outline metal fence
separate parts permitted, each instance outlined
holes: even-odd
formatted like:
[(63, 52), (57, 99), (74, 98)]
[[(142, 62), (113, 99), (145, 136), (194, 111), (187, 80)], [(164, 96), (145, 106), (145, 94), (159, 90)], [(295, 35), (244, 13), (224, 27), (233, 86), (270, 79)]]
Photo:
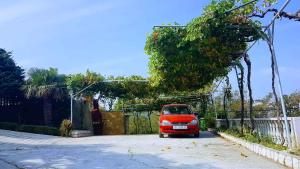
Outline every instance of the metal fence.
[[(271, 137), (274, 142), (275, 143), (280, 144), (283, 138), (281, 136), (280, 129), (281, 131), (280, 127), (284, 127), (284, 120), (282, 119), (278, 120), (277, 118), (255, 118), (254, 120), (255, 130), (258, 134), (262, 136)], [(282, 130), (283, 132), (284, 140), (288, 140), (288, 136), (291, 140), (292, 144), (292, 148), (300, 148), (300, 117), (288, 117), (288, 123), (290, 127), (290, 135), (287, 135), (286, 131)], [(229, 119), (229, 128), (240, 128), (240, 119)], [(217, 127), (227, 126), (226, 125), (226, 120), (224, 119), (216, 119), (216, 123)], [(244, 122), (245, 127), (251, 128), (250, 127), (250, 119), (245, 117)], [(285, 141), (284, 145), (287, 146), (287, 141)]]
[[(34, 98), (0, 98), (0, 122), (9, 122), (22, 124), (39, 125), (44, 125), (43, 104), (42, 99)], [(55, 126), (59, 126), (59, 125), (63, 119), (68, 118), (70, 110), (69, 109), (69, 104), (68, 100), (64, 101), (60, 101), (54, 100), (52, 102), (52, 125)]]

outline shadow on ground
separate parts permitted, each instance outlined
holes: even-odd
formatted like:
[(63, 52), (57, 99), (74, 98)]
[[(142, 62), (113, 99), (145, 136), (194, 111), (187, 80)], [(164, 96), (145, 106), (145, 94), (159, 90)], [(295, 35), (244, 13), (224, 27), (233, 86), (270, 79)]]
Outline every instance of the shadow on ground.
[(184, 138), (184, 139), (188, 138), (195, 139), (208, 138), (212, 138), (219, 137), (211, 133), (206, 131), (202, 131), (201, 133), (200, 131), (200, 135), (199, 137), (195, 137), (192, 135), (181, 135), (183, 134), (179, 135), (169, 135), (168, 138)]
[[(136, 168), (141, 169), (156, 168), (160, 168), (164, 169), (169, 168), (186, 168), (190, 169), (203, 168), (218, 169), (213, 164), (203, 163), (198, 163), (189, 165), (187, 164), (178, 163), (178, 161), (172, 161), (168, 159), (162, 154), (139, 153), (137, 154), (128, 150), (124, 151), (125, 147), (123, 151), (117, 152), (113, 144), (93, 144), (63, 145), (51, 145), (43, 144), (39, 145), (23, 144), (19, 144), (4, 142), (0, 140), (0, 144), (4, 145), (10, 149), (0, 150), (0, 160), (13, 164), (19, 168), (29, 168), (27, 169), (35, 168), (61, 168), (65, 169), (70, 168), (74, 169), (87, 168), (101, 169), (118, 168), (127, 169)], [(204, 133), (201, 137), (206, 137)]]
[(33, 140), (46, 140), (50, 139), (61, 138), (60, 136), (56, 136), (50, 135), (39, 134), (24, 132), (13, 131), (0, 129), (0, 136), (5, 135), (5, 137), (13, 138), (18, 139), (29, 139), (29, 138)]

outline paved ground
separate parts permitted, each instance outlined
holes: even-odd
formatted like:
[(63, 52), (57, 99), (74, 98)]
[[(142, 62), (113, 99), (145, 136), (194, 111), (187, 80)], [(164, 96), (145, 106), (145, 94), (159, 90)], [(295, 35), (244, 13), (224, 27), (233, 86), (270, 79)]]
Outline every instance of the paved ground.
[(182, 137), (178, 138), (166, 138), (162, 139), (155, 135), (110, 136), (98, 136), (82, 138), (64, 138), (58, 137), (0, 130), (0, 169), (30, 168), (64, 168), (81, 169), (79, 168), (112, 169), (120, 168), (129, 169), (138, 169), (159, 168), (164, 169), (168, 168), (177, 169), (181, 169), (185, 168), (192, 169), (206, 168), (215, 169), (228, 168), (232, 169), (249, 168), (269, 168), (275, 169), (284, 167), (248, 151), (235, 144), (213, 135), (207, 132), (202, 132), (199, 138), (186, 138)]

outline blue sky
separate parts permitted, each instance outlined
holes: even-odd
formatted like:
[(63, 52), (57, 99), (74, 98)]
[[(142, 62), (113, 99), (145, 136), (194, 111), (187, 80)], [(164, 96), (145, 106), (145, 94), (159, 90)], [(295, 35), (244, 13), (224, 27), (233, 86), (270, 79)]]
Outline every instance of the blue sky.
[[(210, 2), (209, 0), (191, 0), (187, 1), (179, 0), (151, 0), (146, 1), (136, 0), (91, 0), (87, 1), (81, 0), (12, 0), (8, 1), (0, 1), (0, 47), (12, 52), (17, 64), (26, 69), (33, 67), (38, 67), (43, 68), (54, 67), (58, 68), (60, 73), (70, 74), (71, 73), (82, 73), (89, 69), (105, 75), (131, 75), (136, 74), (148, 77), (148, 69), (147, 67), (148, 57), (144, 52), (144, 46), (147, 33), (150, 33), (154, 25), (158, 25), (176, 22), (183, 25), (190, 21), (191, 19), (200, 15), (204, 6)], [(278, 60), (283, 86), (284, 93), (289, 93), (300, 89), (300, 59), (299, 55), (300, 33), (300, 22), (295, 22), (284, 19), (277, 22), (275, 43)], [(265, 42), (259, 42), (250, 52), (253, 63), (253, 80), (254, 96), (257, 98), (263, 96), (271, 90), (271, 80), (270, 57)], [(286, 11), (295, 12), (300, 6), (300, 1), (292, 0)], [(236, 84), (234, 76), (231, 75), (232, 83)], [(282, 4), (281, 0), (278, 5)]]

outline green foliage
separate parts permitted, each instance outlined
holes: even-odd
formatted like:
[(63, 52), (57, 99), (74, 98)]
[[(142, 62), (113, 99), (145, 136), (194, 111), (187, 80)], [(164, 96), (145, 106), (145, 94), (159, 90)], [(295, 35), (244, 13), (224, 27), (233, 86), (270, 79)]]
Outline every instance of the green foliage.
[(207, 127), (208, 128), (215, 128), (216, 126), (216, 120), (213, 114), (212, 113), (208, 113), (208, 114), (204, 116), (204, 120)]
[(150, 92), (150, 93), (147, 97), (143, 98), (127, 100), (125, 99), (121, 99), (117, 101), (115, 106), (115, 110), (122, 110), (126, 112), (131, 112), (138, 111), (136, 112), (147, 111), (160, 111), (163, 105), (168, 104), (177, 103), (188, 104), (192, 106), (192, 111), (195, 112), (199, 112), (204, 115), (206, 111), (212, 111), (212, 107), (213, 106), (209, 105), (209, 100), (210, 94), (213, 88), (212, 86), (207, 86), (207, 88), (190, 92), (184, 91), (186, 92), (174, 92), (171, 94), (165, 94), (155, 95), (155, 93)]
[(53, 135), (58, 136), (59, 134), (59, 132), (57, 128), (53, 127), (44, 126), (28, 125), (20, 125), (18, 129), (18, 131), (27, 132), (39, 134)]
[(246, 43), (258, 39), (262, 37), (262, 33), (260, 23), (248, 19), (245, 14), (253, 11), (253, 7), (242, 10), (238, 10), (229, 14), (224, 12), (236, 6), (239, 1), (225, 0), (220, 1), (213, 1), (210, 5), (205, 8), (204, 12), (201, 16), (194, 19), (188, 23), (186, 28), (180, 27), (169, 27), (155, 28), (152, 33), (147, 38), (145, 48), (146, 54), (150, 55), (149, 64), (150, 76), (150, 81), (153, 86), (160, 87), (167, 91), (182, 90), (191, 90), (200, 88), (212, 83), (214, 79), (226, 75), (232, 66), (246, 48)]
[(238, 129), (228, 129), (224, 131), (226, 133), (235, 136), (253, 143), (261, 144), (265, 146), (273, 149), (282, 151), (287, 149), (287, 147), (277, 144), (274, 143), (271, 137), (261, 136), (256, 133), (252, 133), (252, 134), (248, 132), (244, 132), (242, 135)]
[(206, 131), (207, 129), (208, 128), (205, 120), (200, 120), (200, 130), (202, 131)]
[(284, 95), (284, 98), (286, 105), (287, 108), (293, 110), (288, 112), (288, 116), (300, 116), (300, 92), (294, 92), (289, 95)]
[(61, 99), (68, 95), (67, 91), (64, 87), (65, 81), (65, 75), (58, 74), (58, 72), (56, 68), (43, 69), (36, 68), (33, 68), (29, 69), (28, 74), (29, 77), (24, 87), (25, 91), (25, 95), (28, 97), (48, 97), (57, 99)]
[[(104, 79), (104, 77), (100, 74), (87, 70), (86, 73), (87, 74), (77, 74), (69, 75), (66, 80), (66, 82), (68, 89), (73, 91), (74, 94), (80, 91), (86, 87), (90, 85), (91, 85), (91, 86), (84, 91), (78, 96), (92, 96), (99, 92), (98, 88), (99, 82), (103, 81)], [(95, 84), (93, 85), (91, 84)]]
[(53, 127), (44, 126), (32, 125), (19, 125), (15, 123), (0, 122), (0, 129), (2, 129), (16, 131), (26, 132), (40, 134), (53, 135), (58, 136), (59, 134), (59, 130), (57, 128)]
[(67, 98), (68, 98), (68, 94), (67, 90), (65, 86), (65, 82), (66, 76), (64, 75), (58, 74), (58, 73), (57, 69), (53, 68), (46, 69), (32, 68), (28, 71), (29, 78), (26, 82), (26, 84), (23, 88), (25, 92), (25, 94), (28, 98), (31, 97), (42, 98), (43, 100), (44, 125), (52, 125), (52, 103), (53, 99), (59, 100), (63, 100)]
[(36, 86), (44, 85), (48, 85), (54, 83), (63, 83), (65, 77), (63, 76), (65, 75), (60, 75), (58, 74), (58, 70), (55, 68), (51, 68), (47, 69), (33, 68), (29, 69), (28, 73), (29, 77), (29, 80), (32, 85), (38, 85)]
[(59, 131), (60, 131), (60, 135), (64, 137), (70, 137), (71, 135), (72, 128), (72, 124), (70, 120), (64, 119), (61, 123)]
[(294, 149), (289, 152), (294, 155), (300, 156), (300, 149), (298, 148), (299, 149)]
[(159, 131), (159, 123), (158, 125), (159, 120), (159, 116), (157, 116), (156, 112), (152, 113), (150, 116), (150, 121), (147, 114), (147, 112), (142, 112), (137, 114), (139, 114), (140, 115), (134, 114), (130, 115), (128, 119), (128, 125), (129, 123), (128, 130), (128, 134), (157, 134)]
[(118, 99), (116, 106), (115, 104), (115, 109), (119, 109), (120, 110), (123, 105), (124, 102), (132, 102), (132, 101), (140, 99), (145, 98), (151, 95), (152, 89), (149, 85), (149, 84), (146, 80), (146, 79), (140, 76), (128, 76), (130, 77), (121, 76), (115, 77), (111, 76), (107, 78), (112, 82), (100, 84), (99, 86), (100, 96), (99, 96), (102, 101), (103, 102), (108, 104), (111, 111), (113, 103)]
[(6, 122), (0, 122), (0, 129), (9, 130), (11, 130), (16, 131), (18, 128), (18, 124), (14, 123)]
[(119, 82), (125, 93), (120, 98), (126, 99), (130, 99), (143, 98), (147, 97), (151, 95), (154, 89), (153, 89), (150, 87), (148, 82), (146, 81), (147, 79), (140, 76), (132, 75), (134, 76), (124, 77), (119, 77), (121, 76), (112, 79), (119, 80), (124, 80), (121, 82)]
[[(257, 101), (256, 99), (256, 103), (253, 107), (254, 112), (254, 116), (258, 118), (267, 117), (276, 117), (277, 111), (276, 112), (275, 101), (271, 92), (266, 95)], [(292, 117), (300, 115), (299, 103), (300, 101), (300, 96), (299, 92), (294, 92), (288, 95), (284, 95), (284, 99), (286, 104), (287, 114)], [(240, 113), (239, 112), (241, 104), (240, 103), (240, 95), (238, 91), (233, 91), (232, 93), (231, 91), (231, 96), (228, 101), (229, 101), (227, 108), (229, 110), (228, 115), (229, 118), (236, 118), (240, 117)], [(218, 95), (214, 97), (214, 103), (215, 109), (218, 113), (218, 118), (222, 118), (223, 108), (223, 103), (222, 99), (224, 95), (224, 93), (223, 92), (218, 94)], [(245, 106), (250, 102), (246, 100), (245, 102)], [(245, 95), (247, 94), (245, 91)]]
[[(81, 96), (88, 97), (92, 97), (99, 93), (98, 100), (102, 101), (104, 104), (108, 105), (110, 111), (114, 103), (117, 99), (130, 100), (138, 98), (142, 98), (148, 96), (150, 91), (149, 85), (146, 81), (146, 79), (140, 76), (129, 76), (131, 77), (120, 76), (116, 77), (110, 76), (104, 82), (104, 77), (101, 75), (93, 72), (87, 71), (86, 75), (80, 74), (70, 75), (67, 79), (67, 85), (69, 89), (76, 93), (80, 91), (85, 88), (87, 89), (82, 92), (79, 96), (78, 94), (77, 97)], [(91, 86), (87, 88), (86, 86)]]
[(214, 114), (215, 113), (208, 112), (210, 113), (206, 113), (202, 119), (200, 121), (200, 129), (203, 131), (205, 131), (209, 128), (215, 128), (216, 126), (216, 120)]
[(13, 98), (22, 96), (22, 93), (20, 89), (21, 87), (24, 83), (24, 70), (17, 66), (12, 58), (12, 53), (0, 48), (0, 94), (0, 98), (3, 97), (9, 98), (9, 97)]

